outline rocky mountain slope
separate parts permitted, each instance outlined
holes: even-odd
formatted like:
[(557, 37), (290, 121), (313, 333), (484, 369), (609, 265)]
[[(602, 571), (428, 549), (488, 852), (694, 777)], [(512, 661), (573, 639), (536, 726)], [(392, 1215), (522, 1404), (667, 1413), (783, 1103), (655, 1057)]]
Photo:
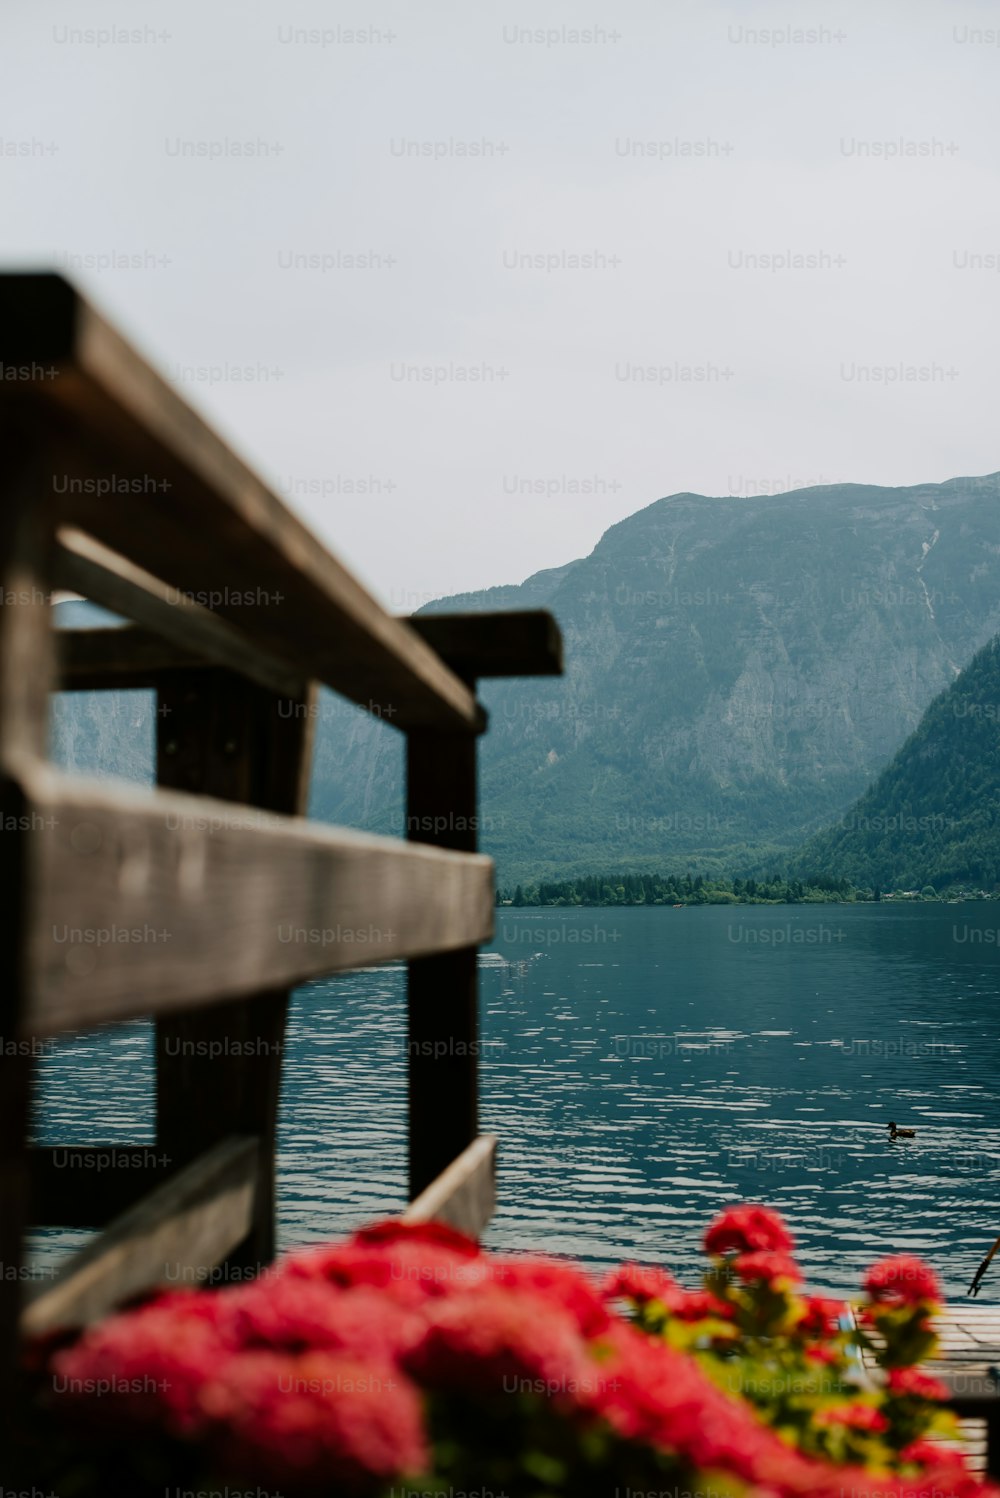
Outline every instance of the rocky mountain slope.
[[(431, 610), (550, 607), (564, 630), (568, 671), (564, 679), (484, 683), (492, 723), (482, 747), (482, 845), (497, 858), (503, 882), (604, 869), (751, 868), (774, 851), (789, 851), (852, 804), (919, 723), (922, 713), (1000, 627), (1000, 475), (898, 489), (842, 484), (754, 498), (665, 497), (608, 530), (588, 557), (528, 578), (525, 583), (439, 601)], [(317, 748), (312, 812), (321, 818), (382, 831), (402, 829), (400, 735), (327, 695)]]
[[(608, 530), (589, 557), (511, 587), (439, 601), (432, 610), (546, 605), (557, 614), (566, 637), (568, 673), (562, 681), (486, 683), (482, 692), (492, 716), (483, 748), (483, 840), (507, 879), (608, 868), (751, 867), (772, 850), (787, 849), (850, 806), (917, 724), (925, 708), (1000, 626), (1000, 475), (901, 489), (842, 484), (753, 499), (671, 495)], [(398, 754), (375, 743), (362, 722), (336, 757), (328, 739), (316, 788), (316, 809), (387, 829), (399, 795)]]
[(1000, 879), (1000, 641), (995, 638), (975, 656), (954, 683), (932, 702), (916, 730), (871, 787), (838, 825), (815, 836), (795, 861), (798, 870), (818, 869), (859, 886), (919, 890), (929, 885), (939, 890), (952, 886), (992, 888)]

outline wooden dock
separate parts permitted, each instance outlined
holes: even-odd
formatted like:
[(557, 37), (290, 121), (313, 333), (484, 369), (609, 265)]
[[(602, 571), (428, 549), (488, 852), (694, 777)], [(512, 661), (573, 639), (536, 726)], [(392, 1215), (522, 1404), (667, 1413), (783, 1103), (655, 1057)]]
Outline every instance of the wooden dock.
[[(477, 949), (494, 929), (493, 863), (477, 851), (477, 742), (487, 723), (475, 690), (480, 677), (561, 674), (561, 636), (545, 611), (404, 618), (389, 615), (186, 402), (68, 282), (53, 274), (0, 274), (0, 365), (19, 376), (0, 385), (0, 828), (0, 912), (0, 1420), (23, 1334), (82, 1324), (164, 1278), (195, 1279), (218, 1266), (254, 1274), (274, 1257), (275, 1135), (288, 992), (309, 978), (400, 958), (408, 961), (409, 1217), (438, 1218), (479, 1234), (493, 1211), (496, 1140), (479, 1132)], [(35, 1061), (42, 1038), (146, 1015), (155, 1019), (157, 1145), (146, 1168), (128, 1168), (127, 1140), (76, 1149), (74, 1169), (28, 1138)], [(305, 821), (317, 687), (327, 686), (407, 737), (405, 841)], [(50, 692), (118, 688), (156, 692), (156, 788), (60, 774), (47, 761)], [(50, 1284), (24, 1291), (25, 1232), (45, 1224), (100, 1230)], [(51, 603), (54, 589), (73, 590), (131, 622), (117, 628), (55, 631)]]
[[(921, 1365), (922, 1371), (938, 1379), (950, 1389), (951, 1406), (959, 1416), (963, 1439), (961, 1447), (972, 1469), (996, 1478), (1000, 1473), (1000, 1308), (970, 1299), (943, 1304), (936, 1320), (939, 1342), (937, 1356)], [(867, 1372), (875, 1371), (871, 1355), (867, 1354), (864, 1360)]]

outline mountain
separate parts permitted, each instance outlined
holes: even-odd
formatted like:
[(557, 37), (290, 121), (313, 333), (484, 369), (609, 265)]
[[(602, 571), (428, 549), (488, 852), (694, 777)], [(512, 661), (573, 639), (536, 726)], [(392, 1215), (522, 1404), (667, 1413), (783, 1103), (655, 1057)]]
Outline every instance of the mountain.
[[(768, 496), (711, 498), (685, 492), (661, 499), (609, 529), (588, 557), (528, 577), (527, 582), (439, 600), (428, 611), (549, 607), (559, 620), (566, 640), (565, 678), (482, 683), (491, 726), (482, 744), (482, 846), (496, 857), (502, 883), (614, 869), (754, 872), (845, 812), (915, 729), (925, 709), (1000, 627), (1000, 474), (904, 488), (833, 485)], [(317, 741), (311, 813), (322, 819), (391, 833), (403, 830), (401, 735), (326, 692)], [(95, 708), (80, 697), (71, 709), (77, 746), (92, 734), (113, 755), (117, 751), (114, 703)]]
[(815, 836), (794, 862), (799, 871), (818, 869), (862, 887), (921, 889), (928, 885), (940, 890), (954, 885), (992, 888), (1000, 879), (1000, 639), (996, 638), (979, 651), (957, 680), (934, 700), (919, 725), (865, 795), (855, 805), (839, 825)]
[[(859, 796), (919, 721), (924, 709), (1000, 626), (1000, 475), (898, 489), (842, 484), (754, 498), (668, 496), (609, 529), (589, 556), (521, 585), (440, 600), (431, 611), (547, 605), (557, 615), (566, 639), (565, 679), (483, 683), (492, 723), (482, 747), (483, 845), (496, 857), (502, 881), (619, 869), (754, 870), (841, 814)], [(399, 803), (399, 772), (363, 725), (356, 732), (356, 749), (326, 763), (314, 791), (320, 809), (335, 797), (339, 816), (388, 828), (385, 808)]]

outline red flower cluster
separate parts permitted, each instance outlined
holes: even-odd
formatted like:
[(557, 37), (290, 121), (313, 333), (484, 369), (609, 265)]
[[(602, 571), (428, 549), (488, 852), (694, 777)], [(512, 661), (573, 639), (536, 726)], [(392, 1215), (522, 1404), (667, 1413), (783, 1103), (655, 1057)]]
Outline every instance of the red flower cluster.
[(759, 1250), (754, 1252), (738, 1254), (733, 1263), (733, 1267), (739, 1278), (748, 1283), (759, 1281), (770, 1283), (777, 1281), (785, 1281), (791, 1284), (801, 1281), (802, 1275), (793, 1258), (786, 1254), (764, 1250)]
[(819, 1411), (815, 1417), (818, 1424), (827, 1425), (842, 1425), (856, 1431), (872, 1433), (882, 1433), (890, 1427), (886, 1416), (871, 1406), (857, 1403), (851, 1405), (835, 1407)]
[[(607, 1302), (616, 1298), (728, 1315), (730, 1309), (710, 1295), (685, 1292), (664, 1272), (625, 1267), (600, 1289), (570, 1264), (531, 1257), (491, 1256), (451, 1230), (386, 1223), (357, 1234), (344, 1244), (292, 1255), (273, 1273), (251, 1284), (220, 1291), (169, 1293), (92, 1328), (52, 1357), (56, 1409), (76, 1411), (89, 1432), (102, 1425), (118, 1439), (129, 1426), (195, 1445), (209, 1469), (297, 1494), (316, 1491), (367, 1494), (435, 1473), (428, 1412), (458, 1411), (448, 1437), (461, 1440), (473, 1405), (479, 1437), (495, 1427), (500, 1445), (510, 1440), (510, 1417), (527, 1395), (535, 1434), (542, 1421), (559, 1422), (559, 1450), (578, 1450), (584, 1471), (595, 1439), (629, 1443), (629, 1463), (645, 1449), (656, 1472), (675, 1471), (685, 1482), (706, 1474), (727, 1491), (744, 1485), (771, 1498), (833, 1498), (847, 1490), (862, 1498), (871, 1475), (854, 1466), (831, 1467), (786, 1445), (743, 1401), (722, 1391), (691, 1357), (617, 1316)], [(774, 1213), (733, 1208), (716, 1227), (711, 1240), (785, 1274), (788, 1234)], [(918, 1459), (919, 1477), (891, 1484), (897, 1498), (913, 1498), (944, 1470), (938, 1455)], [(983, 1498), (987, 1491), (952, 1463), (938, 1487), (958, 1498)], [(855, 1429), (878, 1430), (882, 1415), (860, 1404), (837, 1416)], [(806, 1310), (818, 1328), (837, 1303), (815, 1301)], [(914, 1383), (898, 1376), (896, 1393), (918, 1392)]]
[(804, 1300), (805, 1311), (798, 1324), (799, 1331), (805, 1336), (822, 1340), (834, 1334), (846, 1308), (844, 1302), (819, 1296), (806, 1296)]
[(732, 1252), (747, 1254), (759, 1251), (789, 1254), (794, 1246), (794, 1241), (780, 1216), (770, 1208), (754, 1205), (743, 1205), (727, 1208), (706, 1231), (704, 1239), (705, 1252), (711, 1255), (722, 1255)]
[(600, 1287), (607, 1301), (624, 1300), (641, 1307), (657, 1301), (672, 1315), (683, 1321), (698, 1321), (710, 1316), (732, 1320), (733, 1308), (707, 1291), (689, 1291), (682, 1288), (668, 1272), (656, 1267), (624, 1264), (607, 1276)]
[(941, 1298), (940, 1286), (934, 1273), (923, 1261), (913, 1255), (903, 1254), (889, 1257), (876, 1263), (867, 1273), (863, 1286), (873, 1301), (895, 1307), (918, 1304), (924, 1302), (938, 1303)]
[(926, 1400), (939, 1401), (948, 1399), (948, 1389), (938, 1380), (912, 1367), (892, 1368), (888, 1373), (887, 1384), (890, 1391), (899, 1396), (911, 1396)]

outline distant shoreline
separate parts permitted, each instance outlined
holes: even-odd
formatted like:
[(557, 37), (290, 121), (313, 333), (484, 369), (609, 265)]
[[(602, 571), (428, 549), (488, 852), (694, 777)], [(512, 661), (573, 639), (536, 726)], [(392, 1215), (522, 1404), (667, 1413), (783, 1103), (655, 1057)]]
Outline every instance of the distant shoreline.
[(958, 896), (907, 896), (891, 893), (878, 898), (860, 895), (854, 898), (836, 897), (825, 899), (777, 900), (757, 899), (735, 899), (731, 901), (699, 900), (672, 902), (614, 901), (532, 902), (524, 901), (516, 907), (510, 899), (496, 902), (496, 908), (515, 909), (533, 909), (656, 908), (671, 909), (733, 906), (827, 905), (878, 904), (901, 905), (932, 903), (937, 904), (988, 903), (1000, 900), (1000, 894), (981, 893)]
[(694, 908), (700, 906), (787, 906), (794, 905), (903, 904), (985, 902), (1000, 900), (1000, 891), (946, 888), (938, 891), (928, 884), (920, 890), (906, 890), (852, 887), (845, 881), (828, 879), (816, 884), (796, 880), (710, 879), (700, 876), (673, 877), (641, 875), (596, 875), (567, 880), (545, 880), (496, 890), (496, 908), (513, 909), (621, 908), (626, 907)]

